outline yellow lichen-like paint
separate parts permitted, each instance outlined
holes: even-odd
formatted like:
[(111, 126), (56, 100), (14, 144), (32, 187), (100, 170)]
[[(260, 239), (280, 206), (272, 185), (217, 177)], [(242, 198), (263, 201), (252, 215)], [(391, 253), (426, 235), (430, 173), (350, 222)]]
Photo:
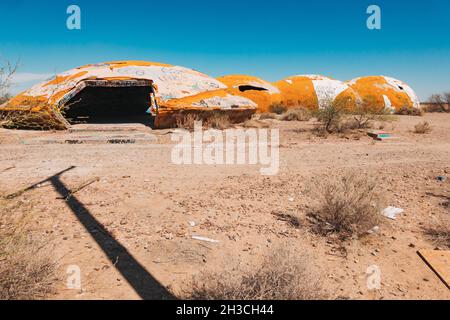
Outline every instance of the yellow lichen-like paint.
[(318, 109), (319, 103), (314, 87), (311, 77), (301, 76), (293, 76), (274, 83), (280, 89), (281, 95), (280, 103), (290, 108), (303, 107), (311, 110)]
[[(228, 88), (227, 90), (230, 94), (243, 96), (251, 100), (257, 104), (257, 111), (262, 113), (267, 112), (272, 104), (280, 101), (281, 97), (279, 90), (274, 86), (268, 82), (259, 78), (253, 76), (243, 75), (227, 75), (216, 79), (225, 84)], [(267, 89), (265, 90), (250, 90), (242, 91), (238, 88), (242, 86), (250, 86)]]
[(358, 95), (362, 100), (370, 100), (380, 109), (385, 108), (385, 100), (384, 95), (388, 98), (393, 109), (398, 110), (404, 107), (409, 108), (414, 108), (414, 103), (406, 92), (399, 88), (394, 86), (387, 81), (385, 77), (381, 76), (369, 76), (356, 79), (348, 82), (350, 86)]

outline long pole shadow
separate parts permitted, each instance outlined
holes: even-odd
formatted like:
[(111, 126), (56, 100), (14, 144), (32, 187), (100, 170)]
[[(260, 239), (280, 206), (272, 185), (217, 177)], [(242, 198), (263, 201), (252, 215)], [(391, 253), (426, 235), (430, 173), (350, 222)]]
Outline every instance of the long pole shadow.
[(110, 235), (83, 204), (73, 195), (67, 197), (71, 192), (61, 180), (60, 175), (76, 167), (71, 167), (45, 180), (51, 182), (55, 189), (63, 198), (67, 198), (66, 203), (78, 220), (90, 234), (116, 268), (142, 299), (147, 300), (169, 300), (176, 298), (154, 278), (128, 251), (124, 246)]

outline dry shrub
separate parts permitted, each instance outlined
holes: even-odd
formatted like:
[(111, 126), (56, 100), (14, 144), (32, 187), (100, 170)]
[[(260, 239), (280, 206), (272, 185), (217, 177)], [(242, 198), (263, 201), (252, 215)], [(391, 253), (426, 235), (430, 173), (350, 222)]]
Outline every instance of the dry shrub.
[(214, 112), (206, 118), (204, 123), (205, 127), (210, 128), (217, 129), (221, 130), (226, 129), (231, 127), (231, 123), (228, 115), (220, 113), (214, 113)]
[(351, 113), (353, 118), (349, 122), (348, 126), (351, 126), (355, 129), (365, 129), (373, 127), (373, 122), (379, 122), (392, 121), (393, 118), (388, 110), (379, 106), (377, 100), (374, 96), (366, 96), (360, 101), (356, 104), (355, 108)]
[(326, 298), (325, 293), (321, 286), (321, 280), (308, 263), (308, 258), (304, 255), (298, 255), (289, 250), (280, 248), (265, 257), (263, 263), (255, 268), (243, 271), (236, 267), (229, 270), (222, 271), (215, 273), (207, 273), (193, 279), (192, 283), (189, 284), (188, 295), (186, 298), (196, 300), (316, 300)]
[(434, 243), (437, 247), (443, 248), (450, 249), (450, 218), (445, 220), (439, 223), (435, 223), (430, 225), (423, 230), (428, 239)]
[(271, 213), (280, 221), (284, 221), (287, 223), (291, 226), (295, 228), (299, 228), (300, 227), (302, 223), (301, 216), (298, 212), (286, 212), (288, 213), (278, 212), (275, 211)]
[(422, 122), (421, 122), (416, 125), (415, 124), (414, 130), (413, 132), (417, 134), (426, 134), (431, 132), (432, 130), (432, 128), (429, 122), (425, 121), (424, 121)]
[(271, 105), (270, 105), (269, 109), (270, 113), (274, 113), (278, 115), (280, 115), (284, 113), (288, 110), (287, 106), (284, 105), (279, 103), (275, 103)]
[(183, 113), (178, 115), (176, 119), (176, 127), (185, 129), (190, 131), (194, 130), (195, 122), (202, 121), (203, 128), (210, 128), (224, 130), (222, 129), (230, 128), (232, 125), (228, 115), (218, 112), (210, 111), (202, 114), (196, 113)]
[(34, 240), (25, 236), (30, 233), (27, 229), (27, 223), (19, 219), (12, 219), (10, 210), (6, 208), (5, 200), (0, 200), (0, 265), (0, 300), (27, 300), (44, 298), (49, 294), (53, 292), (53, 286), (56, 276), (56, 265), (47, 251), (43, 249), (39, 241)]
[(59, 112), (53, 109), (45, 109), (38, 112), (33, 112), (29, 110), (19, 111), (0, 111), (0, 127), (8, 129), (19, 129), (42, 130), (64, 130), (70, 127), (68, 123)]
[(346, 174), (341, 177), (322, 177), (323, 180), (316, 183), (312, 190), (312, 198), (316, 201), (311, 212), (308, 215), (313, 225), (313, 230), (322, 235), (336, 234), (340, 239), (344, 240), (351, 237), (359, 237), (364, 235), (375, 226), (380, 223), (380, 213), (383, 207), (383, 197), (378, 187), (377, 181), (365, 175), (358, 175), (354, 173)]
[(309, 121), (312, 117), (310, 112), (306, 109), (302, 108), (299, 108), (295, 109), (291, 109), (287, 111), (283, 114), (281, 115), (280, 120), (285, 121)]
[(198, 116), (200, 115), (192, 113), (188, 113), (186, 114), (181, 114), (177, 116), (176, 121), (176, 127), (188, 130), (194, 130), (194, 128), (195, 122), (203, 120)]
[(347, 112), (347, 104), (342, 100), (333, 100), (332, 98), (328, 98), (323, 101), (323, 106), (317, 110), (314, 111), (314, 115), (317, 119), (319, 123), (317, 130), (319, 132), (324, 132), (329, 133), (338, 132), (341, 125), (344, 117)]
[(425, 112), (430, 113), (439, 113), (450, 112), (450, 108), (448, 104), (429, 104), (425, 106), (424, 105), (423, 109)]
[(449, 108), (450, 98), (450, 92), (445, 92), (447, 93), (439, 94), (435, 94), (431, 95), (428, 101), (429, 102), (425, 104), (424, 110), (427, 112), (450, 112), (450, 106)]
[(425, 112), (425, 111), (420, 108), (413, 108), (403, 107), (397, 110), (396, 110), (395, 114), (400, 115), (421, 116), (424, 116)]
[(275, 113), (264, 113), (260, 114), (259, 118), (260, 120), (273, 119), (277, 119), (277, 114)]
[(251, 119), (244, 122), (243, 126), (246, 128), (269, 128), (270, 126), (268, 123), (257, 119)]

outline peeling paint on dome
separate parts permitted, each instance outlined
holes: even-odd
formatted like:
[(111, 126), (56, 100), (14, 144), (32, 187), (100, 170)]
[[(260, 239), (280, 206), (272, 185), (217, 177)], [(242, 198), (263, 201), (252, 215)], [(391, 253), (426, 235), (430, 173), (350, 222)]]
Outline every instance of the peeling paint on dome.
[(408, 85), (401, 81), (390, 77), (382, 76), (368, 76), (364, 77), (356, 78), (347, 82), (348, 85), (355, 90), (355, 91), (361, 99), (373, 98), (379, 106), (393, 111), (403, 108), (420, 108), (420, 102), (416, 94)]
[(315, 109), (322, 108), (331, 101), (345, 101), (345, 103), (349, 105), (356, 103), (356, 95), (350, 87), (346, 83), (319, 75), (297, 75), (277, 82), (274, 84), (281, 90), (281, 103), (291, 108), (298, 107), (302, 107), (310, 109)]
[(274, 85), (262, 79), (253, 76), (241, 75), (227, 75), (216, 79), (225, 84), (228, 88), (227, 90), (230, 94), (242, 96), (247, 98), (254, 102), (257, 106), (258, 112), (268, 112), (271, 104), (280, 100), (280, 90)]

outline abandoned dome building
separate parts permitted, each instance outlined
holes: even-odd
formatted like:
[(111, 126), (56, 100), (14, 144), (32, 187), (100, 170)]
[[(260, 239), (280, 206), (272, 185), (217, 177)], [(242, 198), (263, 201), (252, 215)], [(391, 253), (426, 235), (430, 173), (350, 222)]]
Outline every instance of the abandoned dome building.
[(68, 129), (72, 124), (86, 122), (96, 123), (145, 121), (157, 128), (173, 127), (179, 114), (194, 113), (206, 114), (213, 110), (228, 115), (233, 122), (239, 122), (249, 118), (256, 112), (269, 112), (272, 104), (281, 104), (289, 108), (297, 108), (302, 107), (310, 109), (322, 108), (330, 101), (344, 102), (350, 109), (361, 99), (372, 98), (379, 108), (395, 111), (404, 108), (420, 108), (418, 97), (411, 88), (399, 80), (382, 76), (359, 78), (345, 82), (317, 75), (300, 75), (291, 77), (272, 83), (259, 78), (245, 75), (231, 75), (215, 78), (188, 68), (161, 63), (141, 61), (114, 61), (104, 63), (87, 65), (64, 72), (19, 94), (0, 106), (0, 112), (9, 116), (15, 123), (14, 127), (36, 129)]

